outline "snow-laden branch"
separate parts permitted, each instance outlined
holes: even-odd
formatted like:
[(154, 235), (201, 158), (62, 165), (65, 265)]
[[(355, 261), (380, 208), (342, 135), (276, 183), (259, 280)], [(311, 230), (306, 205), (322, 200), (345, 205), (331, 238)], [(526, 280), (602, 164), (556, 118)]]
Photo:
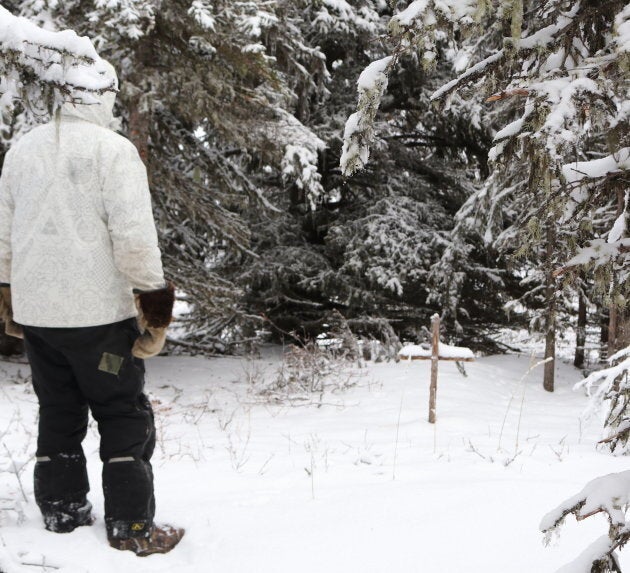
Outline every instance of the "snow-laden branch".
[(622, 171), (630, 171), (630, 147), (624, 147), (617, 152), (602, 158), (588, 161), (578, 161), (567, 164), (562, 167), (562, 173), (565, 179), (568, 184), (586, 183), (590, 180), (606, 176), (613, 173), (618, 173)]
[(567, 515), (573, 514), (578, 521), (585, 519), (597, 513), (605, 512), (611, 525), (621, 527), (626, 526), (626, 516), (624, 508), (630, 503), (630, 470), (619, 473), (610, 474), (593, 479), (578, 493), (564, 501), (553, 510), (545, 515), (542, 520), (540, 526), (541, 531), (547, 532), (562, 524)]
[(381, 99), (388, 83), (388, 72), (393, 60), (393, 56), (389, 56), (371, 63), (361, 74), (357, 82), (359, 93), (358, 110), (348, 118), (345, 128), (343, 149), (340, 163), (342, 171), (345, 175), (351, 175), (365, 166), (369, 158), (370, 148), (374, 138), (374, 123)]
[(392, 55), (373, 62), (364, 70), (358, 80), (359, 92), (359, 99), (357, 111), (349, 117), (345, 126), (343, 151), (340, 163), (342, 172), (348, 176), (363, 168), (369, 159), (370, 147), (374, 139), (374, 121), (384, 93), (387, 87), (390, 73), (397, 63), (401, 55), (415, 48), (421, 54), (424, 68), (433, 68), (438, 55), (437, 44), (447, 36), (445, 30), (455, 31), (473, 24), (479, 7), (479, 0), (415, 0), (405, 9), (391, 18), (389, 25), (390, 36), (395, 39), (397, 45)]
[(312, 211), (314, 211), (324, 195), (324, 189), (321, 182), (321, 175), (318, 170), (318, 152), (306, 145), (286, 145), (285, 154), (282, 161), (282, 173), (284, 178), (293, 181), (296, 185), (304, 194), (309, 204)]
[(313, 22), (314, 28), (321, 34), (325, 35), (335, 31), (339, 33), (352, 35), (363, 34), (375, 34), (379, 28), (379, 22), (380, 18), (378, 12), (365, 3), (360, 7), (356, 7), (344, 0), (322, 0), (317, 3), (319, 7)]
[(546, 534), (546, 542), (550, 540), (550, 535), (562, 525), (568, 515), (572, 514), (580, 521), (598, 513), (606, 513), (610, 526), (609, 534), (598, 538), (572, 562), (559, 569), (557, 573), (602, 573), (619, 570), (615, 550), (623, 546), (630, 538), (630, 526), (627, 521), (626, 511), (630, 501), (630, 471), (626, 471), (599, 477), (591, 481), (577, 494), (569, 498), (543, 517), (540, 526), (541, 531)]
[(276, 118), (274, 122), (259, 124), (255, 128), (265, 132), (269, 141), (273, 141), (276, 145), (280, 142), (285, 142), (281, 159), (282, 176), (284, 181), (295, 185), (303, 194), (312, 210), (322, 201), (325, 191), (323, 187), (319, 170), (319, 155), (326, 147), (325, 142), (321, 139), (310, 129), (292, 115), (281, 109), (276, 109)]
[(630, 238), (626, 238), (611, 242), (604, 239), (596, 239), (592, 241), (587, 246), (580, 248), (577, 252), (560, 270), (556, 271), (556, 276), (562, 275), (573, 267), (591, 265), (598, 267), (611, 262), (621, 255), (628, 255), (630, 252)]
[(630, 414), (626, 411), (628, 406), (626, 397), (630, 394), (630, 346), (616, 353), (609, 358), (610, 367), (594, 372), (586, 378), (575, 385), (575, 389), (584, 388), (591, 397), (589, 407), (585, 414), (586, 418), (600, 410), (604, 400), (612, 403), (606, 422), (609, 429), (609, 435), (601, 441), (607, 444), (613, 452), (620, 443), (625, 445), (630, 437)]
[(479, 10), (479, 0), (415, 0), (403, 11), (393, 16), (389, 24), (390, 32), (395, 36), (408, 35), (407, 40), (411, 41), (416, 40), (425, 62), (433, 62), (436, 57), (436, 45), (441, 36), (439, 23), (448, 22), (459, 27), (471, 26), (474, 22)]
[(630, 53), (630, 4), (627, 4), (623, 10), (618, 14), (615, 20), (615, 41), (618, 53)]
[(10, 107), (14, 99), (22, 99), (31, 103), (36, 101), (51, 108), (67, 98), (88, 104), (93, 101), (89, 94), (114, 89), (113, 83), (104, 76), (105, 69), (91, 41), (86, 37), (80, 37), (71, 30), (53, 32), (40, 28), (25, 18), (14, 16), (0, 5), (0, 109)]
[(188, 12), (203, 29), (215, 32), (216, 21), (212, 10), (212, 6), (208, 0), (193, 0)]
[(447, 95), (459, 87), (477, 79), (484, 74), (495, 64), (501, 61), (504, 56), (504, 50), (499, 51), (474, 65), (459, 76), (438, 89), (430, 96), (430, 100), (433, 101), (440, 99)]
[[(517, 53), (522, 53), (524, 58), (524, 53), (542, 49), (551, 44), (561, 35), (563, 31), (571, 25), (579, 7), (577, 2), (571, 13), (562, 15), (557, 22), (536, 32), (531, 35), (517, 41), (512, 49)], [(484, 75), (507, 56), (506, 50), (502, 49), (473, 66), (456, 78), (435, 91), (430, 98), (433, 101), (443, 98), (458, 88), (466, 85)]]

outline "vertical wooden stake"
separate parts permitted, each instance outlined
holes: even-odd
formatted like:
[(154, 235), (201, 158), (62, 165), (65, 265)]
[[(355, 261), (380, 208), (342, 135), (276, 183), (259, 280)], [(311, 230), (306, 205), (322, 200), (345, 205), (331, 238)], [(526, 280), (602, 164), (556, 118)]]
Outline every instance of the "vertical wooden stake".
[(432, 327), (432, 342), (431, 365), (430, 401), (429, 408), (429, 423), (435, 423), (436, 419), (436, 404), (437, 382), (438, 373), (439, 351), (440, 318), (438, 314), (434, 314), (431, 319)]

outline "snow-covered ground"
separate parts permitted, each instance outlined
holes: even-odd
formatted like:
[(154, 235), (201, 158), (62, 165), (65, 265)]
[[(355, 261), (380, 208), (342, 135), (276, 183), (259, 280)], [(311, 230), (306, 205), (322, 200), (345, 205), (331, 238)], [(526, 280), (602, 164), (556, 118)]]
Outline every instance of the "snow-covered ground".
[[(6, 573), (49, 572), (72, 573), (150, 572), (277, 573), (312, 572), (411, 573), (552, 572), (575, 557), (593, 539), (606, 532), (606, 520), (599, 515), (577, 525), (570, 517), (559, 540), (546, 548), (537, 527), (542, 516), (597, 475), (627, 469), (627, 460), (597, 452), (593, 446), (601, 431), (599, 420), (579, 420), (588, 398), (570, 388), (582, 376), (570, 366), (558, 363), (557, 391), (551, 395), (542, 389), (540, 367), (525, 377), (532, 360), (526, 356), (490, 356), (465, 365), (469, 377), (462, 377), (454, 363), (440, 363), (436, 426), (427, 423), (429, 362), (370, 363), (355, 377), (352, 389), (313, 397), (313, 403), (274, 404), (254, 390), (263, 379), (272, 379), (280, 364), (277, 351), (258, 360), (234, 358), (211, 359), (183, 357), (155, 358), (148, 362), (147, 387), (155, 406), (159, 436), (154, 463), (156, 478), (157, 520), (184, 526), (188, 533), (173, 553), (143, 558), (108, 548), (105, 538), (96, 427), (92, 425), (85, 444), (97, 523), (63, 536), (45, 531), (33, 500), (31, 479), (36, 429), (36, 400), (27, 381), (28, 366), (0, 363), (0, 569)], [(17, 466), (27, 501), (19, 503), (21, 514), (13, 509), (23, 495), (8, 452)], [(622, 563), (630, 563), (622, 551)]]

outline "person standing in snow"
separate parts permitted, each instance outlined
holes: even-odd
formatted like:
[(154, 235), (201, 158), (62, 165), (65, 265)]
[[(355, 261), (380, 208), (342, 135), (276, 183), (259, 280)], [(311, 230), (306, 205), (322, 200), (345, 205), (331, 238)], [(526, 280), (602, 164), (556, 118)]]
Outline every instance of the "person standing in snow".
[[(81, 444), (87, 431), (89, 409), (98, 425), (107, 535), (111, 547), (144, 555), (169, 552), (181, 539), (184, 530), (152, 523), (155, 509), (151, 459), (156, 440), (152, 408), (144, 392), (144, 359), (157, 354), (162, 349), (173, 309), (174, 289), (164, 278), (145, 168), (133, 144), (111, 130), (115, 93), (110, 91), (96, 97), (99, 102), (88, 105), (64, 103), (54, 120), (27, 133), (7, 152), (0, 180), (0, 274), (2, 311), (9, 334), (23, 336), (32, 371), (33, 386), (39, 401), (39, 428), (34, 476), (34, 494), (48, 531), (70, 532), (79, 526), (93, 524), (85, 459)], [(116, 71), (105, 62), (106, 74), (117, 85)]]

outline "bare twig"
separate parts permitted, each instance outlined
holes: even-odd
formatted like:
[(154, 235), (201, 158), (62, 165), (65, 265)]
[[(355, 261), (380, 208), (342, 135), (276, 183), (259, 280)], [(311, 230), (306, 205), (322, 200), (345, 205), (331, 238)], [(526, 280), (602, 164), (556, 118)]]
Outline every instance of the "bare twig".
[(14, 472), (20, 488), (24, 501), (29, 502), (27, 497), (21, 480), (20, 473), (8, 447), (3, 442), (3, 446), (6, 451), (9, 458), (12, 464)]

